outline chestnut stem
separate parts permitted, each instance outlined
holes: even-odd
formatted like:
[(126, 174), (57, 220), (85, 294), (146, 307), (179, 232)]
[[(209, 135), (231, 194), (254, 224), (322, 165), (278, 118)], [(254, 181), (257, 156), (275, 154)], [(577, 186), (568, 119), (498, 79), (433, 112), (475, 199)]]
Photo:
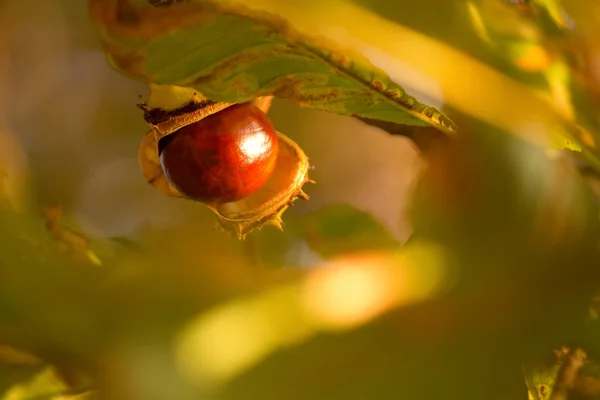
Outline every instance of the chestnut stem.
[(178, 109), (193, 100), (197, 101), (206, 100), (208, 99), (206, 97), (192, 88), (170, 85), (161, 85), (150, 83), (151, 94), (146, 104), (147, 107), (161, 109), (167, 111)]
[(264, 97), (259, 97), (253, 100), (253, 103), (265, 113), (267, 113), (272, 103), (274, 96), (262, 96)]

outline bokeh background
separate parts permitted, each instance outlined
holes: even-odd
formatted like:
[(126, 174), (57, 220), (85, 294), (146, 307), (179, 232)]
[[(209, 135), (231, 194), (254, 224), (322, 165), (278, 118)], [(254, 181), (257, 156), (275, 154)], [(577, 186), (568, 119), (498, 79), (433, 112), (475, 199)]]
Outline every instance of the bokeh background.
[[(136, 104), (150, 93), (147, 84), (134, 81), (110, 69), (90, 21), (87, 2), (62, 0), (5, 0), (0, 5), (0, 162), (2, 196), (7, 204), (1, 219), (0, 327), (3, 399), (72, 398), (161, 399), (214, 398), (236, 399), (397, 398), (498, 399), (543, 398), (553, 384), (556, 363), (545, 358), (562, 345), (584, 345), (592, 362), (599, 347), (598, 327), (589, 321), (589, 305), (600, 280), (597, 266), (598, 214), (593, 167), (585, 181), (576, 167), (588, 165), (565, 139), (558, 140), (563, 152), (532, 145), (522, 137), (546, 137), (548, 124), (570, 134), (583, 126), (591, 139), (578, 141), (595, 150), (600, 114), (600, 8), (593, 1), (569, 0), (566, 11), (552, 1), (341, 1), (362, 9), (371, 21), (383, 21), (424, 36), (423, 47), (410, 49), (410, 38), (381, 37), (381, 47), (354, 39), (347, 26), (325, 26), (320, 33), (358, 50), (424, 103), (443, 109), (464, 129), (466, 139), (456, 142), (429, 128), (410, 131), (416, 142), (350, 118), (298, 107), (277, 98), (269, 114), (276, 128), (300, 144), (316, 168), (310, 175), (318, 184), (305, 187), (312, 199), (298, 202), (284, 214), (284, 233), (268, 227), (242, 242), (218, 230), (212, 213), (200, 204), (165, 197), (145, 182), (138, 168), (137, 145), (148, 129)], [(452, 51), (436, 53), (429, 43), (455, 50), (463, 63), (447, 63)], [(532, 364), (535, 368), (525, 383), (521, 365)], [(482, 65), (493, 74), (472, 75)], [(397, 39), (399, 52), (388, 50)]]

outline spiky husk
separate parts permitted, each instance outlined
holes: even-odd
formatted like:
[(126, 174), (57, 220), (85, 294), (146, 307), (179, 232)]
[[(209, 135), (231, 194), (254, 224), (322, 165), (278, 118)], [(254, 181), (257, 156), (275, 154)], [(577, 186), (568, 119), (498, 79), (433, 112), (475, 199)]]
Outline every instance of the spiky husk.
[(310, 167), (308, 159), (300, 147), (286, 136), (277, 131), (279, 143), (279, 153), (275, 170), (267, 182), (255, 192), (243, 199), (231, 203), (227, 203), (214, 207), (210, 207), (215, 213), (224, 229), (234, 232), (240, 238), (244, 238), (246, 234), (267, 224), (272, 225), (282, 230), (282, 216), (286, 209), (298, 198), (308, 200), (308, 195), (301, 189), (306, 182), (314, 182), (309, 179), (308, 174)]

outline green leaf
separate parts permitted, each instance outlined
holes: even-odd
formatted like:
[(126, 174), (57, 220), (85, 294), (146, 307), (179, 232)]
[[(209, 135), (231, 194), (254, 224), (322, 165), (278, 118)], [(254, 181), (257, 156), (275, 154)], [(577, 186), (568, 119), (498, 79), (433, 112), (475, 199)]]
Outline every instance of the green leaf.
[(270, 94), (288, 99), (298, 105), (340, 114), (413, 126), (434, 126), (448, 133), (457, 132), (457, 126), (439, 111), (419, 102), (361, 55), (336, 47), (332, 42), (300, 33), (281, 17), (259, 10), (252, 10), (241, 4), (232, 4), (215, 1), (206, 1), (178, 4), (168, 7), (135, 6), (128, 0), (91, 1), (92, 16), (98, 26), (110, 64), (119, 71), (135, 79), (151, 83), (193, 87), (207, 97), (216, 101), (239, 102)]

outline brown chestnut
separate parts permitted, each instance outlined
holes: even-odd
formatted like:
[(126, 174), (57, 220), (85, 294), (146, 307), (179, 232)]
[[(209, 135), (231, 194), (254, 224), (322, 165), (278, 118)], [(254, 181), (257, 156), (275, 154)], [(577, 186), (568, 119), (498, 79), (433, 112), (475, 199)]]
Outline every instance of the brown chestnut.
[(248, 196), (264, 185), (273, 172), (278, 158), (279, 145), (276, 131), (265, 113), (252, 102), (233, 105), (184, 127), (161, 139), (158, 144), (159, 148), (160, 162), (166, 178), (177, 190), (190, 199), (214, 205), (237, 201)]
[[(205, 203), (215, 214), (222, 228), (232, 232), (242, 239), (251, 231), (270, 224), (282, 230), (282, 214), (297, 199), (309, 199), (302, 187), (307, 182), (315, 183), (307, 176), (311, 166), (303, 150), (292, 140), (280, 132), (275, 132), (265, 114), (270, 106), (273, 96), (258, 97), (249, 104), (237, 104), (211, 101), (193, 89), (179, 86), (150, 84), (151, 95), (147, 102), (138, 105), (144, 112), (144, 118), (151, 128), (141, 140), (138, 152), (140, 169), (146, 181), (165, 195), (172, 197), (188, 197)], [(251, 136), (252, 126), (261, 131), (267, 144), (255, 162), (249, 162), (247, 150), (255, 145), (243, 144), (245, 136)], [(206, 179), (210, 180), (220, 172), (224, 177), (209, 189), (205, 183)], [(217, 162), (212, 168), (206, 165), (206, 157), (212, 157)], [(213, 149), (202, 157), (202, 149)], [(269, 160), (273, 160), (272, 170), (269, 174)], [(260, 143), (260, 137), (250, 142)], [(252, 166), (267, 166), (261, 170)], [(259, 180), (265, 183), (261, 183), (249, 184)], [(241, 197), (233, 202), (228, 200)], [(224, 136), (217, 138), (210, 135)]]

